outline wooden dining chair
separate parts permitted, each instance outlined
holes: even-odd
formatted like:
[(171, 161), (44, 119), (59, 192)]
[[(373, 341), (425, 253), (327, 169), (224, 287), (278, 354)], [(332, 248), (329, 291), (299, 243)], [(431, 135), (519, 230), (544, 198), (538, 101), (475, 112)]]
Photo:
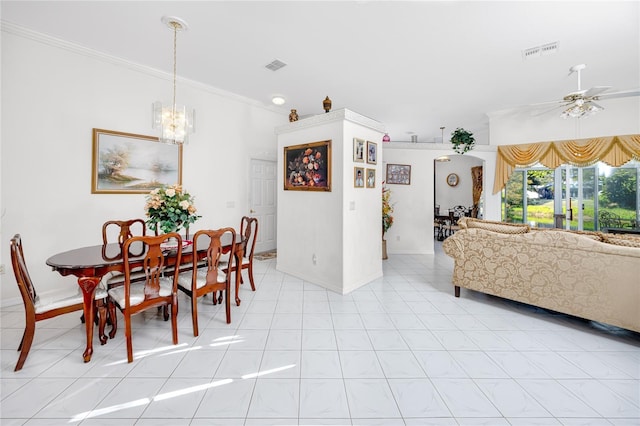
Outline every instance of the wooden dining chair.
[[(116, 242), (122, 245), (129, 238), (136, 236), (146, 236), (146, 224), (143, 219), (137, 218), (138, 219), (122, 220), (110, 220), (105, 222), (102, 227), (102, 236), (104, 245), (108, 244), (112, 242)], [(117, 231), (117, 241), (110, 237), (116, 235)]]
[[(157, 236), (136, 236), (125, 240), (123, 248), (124, 272), (124, 285), (108, 289), (109, 312), (115, 329), (117, 325), (115, 311), (116, 306), (123, 314), (125, 323), (125, 334), (127, 349), (127, 358), (129, 363), (133, 361), (131, 322), (131, 316), (153, 308), (164, 307), (164, 320), (168, 320), (168, 308), (171, 308), (171, 321), (173, 344), (178, 344), (177, 323), (177, 285), (178, 275), (164, 276), (169, 263), (168, 259), (170, 254), (173, 264), (180, 264), (182, 253), (182, 239), (178, 233), (170, 233)], [(132, 281), (132, 264), (129, 257), (136, 257), (135, 264), (141, 263), (145, 278), (141, 281)], [(143, 258), (130, 254), (130, 248), (132, 244), (142, 244), (146, 250)], [(177, 241), (177, 247), (164, 247), (172, 237)]]
[[(74, 295), (60, 292), (47, 293), (46, 297), (41, 297), (37, 293), (29, 274), (26, 263), (20, 234), (16, 234), (11, 240), (10, 249), (13, 271), (23, 300), (25, 311), (25, 328), (22, 339), (18, 347), (20, 354), (14, 371), (21, 370), (29, 353), (35, 334), (35, 327), (37, 322), (71, 312), (83, 310), (83, 297), (79, 287)], [(99, 317), (99, 333), (101, 344), (107, 343), (104, 331), (106, 320), (105, 301), (107, 297), (105, 289), (97, 288), (95, 294), (95, 302)]]
[[(218, 301), (222, 302), (223, 292), (224, 296), (227, 324), (231, 323), (230, 302), (231, 274), (221, 264), (224, 258), (223, 238), (225, 246), (230, 247), (228, 254), (231, 260), (234, 256), (236, 232), (233, 228), (228, 227), (215, 230), (200, 230), (194, 235), (192, 248), (194, 255), (190, 271), (179, 273), (178, 288), (191, 298), (192, 321), (194, 337), (199, 335), (198, 322), (198, 298), (212, 292), (213, 305), (217, 304)], [(206, 246), (205, 267), (195, 254), (204, 250)], [(221, 291), (220, 299), (217, 299), (217, 291)]]
[[(239, 272), (240, 274), (242, 270), (247, 269), (252, 291), (256, 290), (254, 281), (253, 266), (254, 251), (258, 232), (258, 219), (250, 217), (244, 216), (241, 220), (240, 232), (245, 243), (245, 247), (241, 267)], [(242, 276), (241, 274), (241, 283), (243, 283)]]
[[(146, 236), (146, 224), (143, 219), (137, 218), (128, 220), (110, 220), (105, 222), (102, 226), (102, 232), (103, 246), (112, 243), (117, 243), (123, 246), (126, 240), (134, 236)], [(122, 272), (112, 271), (103, 277), (100, 285), (104, 288), (108, 289), (114, 286), (122, 285), (124, 281), (124, 275)], [(141, 271), (133, 272), (134, 280), (139, 280), (143, 279), (144, 275)]]

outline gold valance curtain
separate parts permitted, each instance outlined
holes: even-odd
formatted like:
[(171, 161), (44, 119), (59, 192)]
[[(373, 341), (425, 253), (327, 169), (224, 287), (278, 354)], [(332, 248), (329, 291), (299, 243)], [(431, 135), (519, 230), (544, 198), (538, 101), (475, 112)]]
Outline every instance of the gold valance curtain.
[(584, 139), (544, 142), (528, 144), (510, 145), (499, 146), (497, 151), (496, 172), (493, 191), (494, 195), (502, 190), (516, 167), (529, 167), (539, 163), (549, 168), (554, 169), (563, 164), (568, 164), (576, 166), (587, 166), (601, 161), (613, 167), (618, 167), (633, 159), (640, 160), (640, 134), (630, 135), (601, 137)]

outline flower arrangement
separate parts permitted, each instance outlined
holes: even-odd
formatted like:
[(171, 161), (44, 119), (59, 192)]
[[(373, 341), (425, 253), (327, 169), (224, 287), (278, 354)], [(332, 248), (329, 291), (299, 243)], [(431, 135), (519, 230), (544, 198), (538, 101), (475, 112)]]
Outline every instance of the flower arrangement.
[(384, 235), (393, 224), (393, 217), (391, 214), (394, 210), (393, 205), (390, 204), (390, 197), (391, 193), (390, 189), (385, 187), (383, 181), (382, 192), (382, 228), (383, 238), (384, 240)]
[(193, 197), (187, 192), (183, 190), (181, 185), (176, 184), (171, 186), (165, 186), (153, 190), (147, 195), (145, 209), (146, 215), (149, 219), (146, 222), (149, 227), (156, 232), (158, 228), (164, 233), (175, 232), (183, 228), (188, 228), (188, 225), (193, 223), (202, 217), (196, 214), (197, 210), (193, 202)]

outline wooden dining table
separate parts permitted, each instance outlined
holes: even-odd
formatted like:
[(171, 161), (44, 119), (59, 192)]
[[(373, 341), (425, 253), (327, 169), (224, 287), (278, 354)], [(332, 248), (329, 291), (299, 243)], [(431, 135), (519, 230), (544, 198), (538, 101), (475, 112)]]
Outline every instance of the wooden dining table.
[[(64, 276), (72, 275), (78, 278), (78, 283), (83, 295), (83, 305), (86, 333), (86, 346), (83, 356), (84, 362), (89, 362), (93, 353), (93, 335), (95, 314), (94, 309), (94, 299), (95, 291), (104, 276), (111, 271), (124, 273), (124, 264), (121, 244), (113, 243), (78, 248), (56, 254), (47, 259), (46, 264), (59, 273)], [(235, 287), (236, 293), (236, 305), (240, 302), (238, 294), (241, 277), (241, 268), (244, 249), (246, 243), (240, 234), (237, 234), (234, 252), (236, 267)], [(144, 258), (144, 251), (140, 248), (137, 253), (135, 247), (130, 250), (129, 262), (132, 268), (141, 266)], [(194, 256), (192, 243), (183, 247), (181, 265), (193, 263)], [(207, 244), (201, 244), (198, 239), (199, 247), (204, 247), (196, 253), (198, 261), (206, 256)], [(167, 266), (175, 266), (175, 258), (169, 250), (167, 258)], [(231, 237), (225, 244), (223, 239), (223, 250), (229, 252), (231, 248)], [(107, 342), (107, 335), (99, 336), (102, 345)]]

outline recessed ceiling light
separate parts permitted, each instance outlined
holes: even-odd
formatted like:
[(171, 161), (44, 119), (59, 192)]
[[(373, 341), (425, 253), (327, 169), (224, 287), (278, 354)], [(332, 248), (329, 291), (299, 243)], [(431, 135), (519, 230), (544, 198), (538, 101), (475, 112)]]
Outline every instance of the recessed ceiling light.
[(272, 99), (273, 104), (278, 105), (283, 105), (285, 102), (285, 98), (281, 96), (274, 96)]

